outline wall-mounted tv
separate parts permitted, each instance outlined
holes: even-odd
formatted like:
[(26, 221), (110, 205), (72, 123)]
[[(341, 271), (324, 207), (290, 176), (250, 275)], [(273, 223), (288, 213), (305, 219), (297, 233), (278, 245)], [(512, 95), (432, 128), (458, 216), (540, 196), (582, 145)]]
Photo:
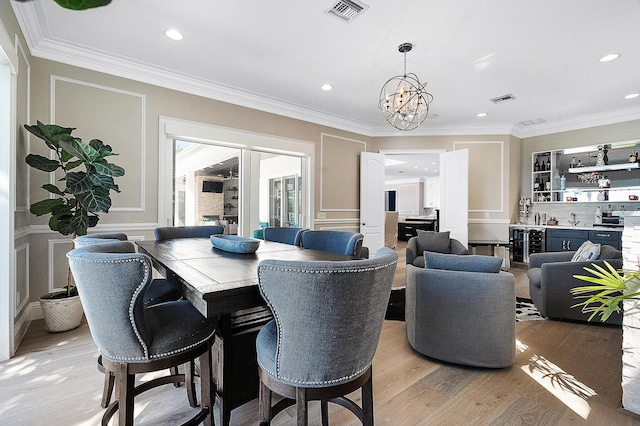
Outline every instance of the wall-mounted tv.
[(223, 191), (223, 182), (219, 181), (203, 181), (202, 193), (203, 192), (222, 193)]

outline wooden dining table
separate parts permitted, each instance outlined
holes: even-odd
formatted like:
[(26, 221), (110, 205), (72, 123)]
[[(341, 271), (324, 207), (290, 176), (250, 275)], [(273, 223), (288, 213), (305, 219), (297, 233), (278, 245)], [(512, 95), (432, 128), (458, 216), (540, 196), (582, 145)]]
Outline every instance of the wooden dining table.
[(221, 415), (221, 423), (225, 426), (229, 424), (232, 410), (257, 397), (259, 383), (255, 351), (255, 338), (258, 332), (271, 318), (271, 314), (259, 292), (257, 269), (259, 262), (266, 259), (307, 261), (337, 261), (358, 259), (354, 257), (330, 252), (304, 249), (298, 246), (262, 240), (256, 252), (248, 254), (227, 252), (213, 247), (208, 238), (180, 238), (160, 241), (140, 241), (136, 243), (140, 252), (149, 256), (155, 269), (166, 278), (182, 288), (183, 294), (205, 317), (218, 319), (214, 348), (213, 373), (217, 389), (217, 399)]

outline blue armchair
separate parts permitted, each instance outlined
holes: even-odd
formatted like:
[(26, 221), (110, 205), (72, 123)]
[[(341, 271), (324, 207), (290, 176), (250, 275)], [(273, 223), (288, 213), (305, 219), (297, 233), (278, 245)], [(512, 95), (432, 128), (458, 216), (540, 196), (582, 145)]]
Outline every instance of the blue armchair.
[(512, 365), (515, 360), (515, 282), (513, 274), (499, 270), (503, 259), (489, 256), (457, 255), (426, 252), (425, 257), (426, 267), (418, 267), (411, 264), (406, 264), (406, 300), (405, 311), (407, 336), (410, 344), (415, 350), (427, 356), (447, 362), (478, 367), (503, 368)]
[[(307, 400), (321, 400), (323, 424), (326, 424), (327, 400), (339, 399), (342, 405), (355, 413), (368, 425), (373, 425), (373, 397), (371, 375), (371, 364), (378, 342), (397, 263), (398, 255), (390, 248), (381, 248), (373, 259), (365, 260), (327, 262), (323, 261), (311, 262), (268, 260), (262, 261), (258, 266), (259, 290), (275, 317), (257, 335), (256, 346), (260, 381), (260, 422), (268, 424), (282, 408), (293, 404), (297, 396), (298, 424), (307, 424)], [(349, 400), (341, 397), (362, 387), (362, 409)], [(289, 398), (271, 409), (271, 392)]]

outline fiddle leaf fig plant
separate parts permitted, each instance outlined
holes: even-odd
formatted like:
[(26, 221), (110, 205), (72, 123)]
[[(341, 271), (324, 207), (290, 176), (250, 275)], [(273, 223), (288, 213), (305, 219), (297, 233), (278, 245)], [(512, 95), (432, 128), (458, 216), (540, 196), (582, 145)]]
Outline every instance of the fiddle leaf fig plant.
[(621, 311), (621, 302), (628, 299), (638, 298), (640, 295), (640, 271), (618, 271), (607, 262), (604, 263), (607, 269), (593, 263), (594, 270), (585, 266), (584, 270), (592, 274), (592, 276), (580, 275), (574, 275), (574, 278), (592, 283), (592, 285), (572, 288), (571, 292), (576, 299), (585, 299), (584, 301), (571, 307), (582, 307), (582, 311), (586, 313), (591, 313), (589, 321), (599, 315), (602, 322), (606, 321), (613, 313)]
[(57, 4), (64, 8), (75, 10), (83, 10), (107, 5), (107, 4), (111, 3), (111, 0), (54, 0)]
[[(51, 230), (66, 235), (78, 236), (87, 234), (87, 229), (96, 226), (99, 220), (99, 213), (107, 213), (112, 205), (110, 191), (120, 192), (118, 185), (114, 183), (114, 178), (123, 176), (125, 172), (123, 168), (107, 161), (107, 157), (118, 155), (112, 151), (111, 147), (96, 138), (87, 143), (71, 134), (75, 128), (68, 128), (50, 124), (44, 124), (38, 121), (36, 125), (24, 125), (25, 129), (43, 141), (53, 152), (53, 158), (48, 158), (38, 154), (29, 154), (25, 160), (30, 167), (49, 173), (56, 173), (59, 177), (57, 184), (47, 183), (42, 186), (50, 195), (46, 198), (30, 205), (30, 212), (37, 216), (50, 215), (48, 224)], [(69, 276), (66, 293), (71, 294), (71, 277)]]

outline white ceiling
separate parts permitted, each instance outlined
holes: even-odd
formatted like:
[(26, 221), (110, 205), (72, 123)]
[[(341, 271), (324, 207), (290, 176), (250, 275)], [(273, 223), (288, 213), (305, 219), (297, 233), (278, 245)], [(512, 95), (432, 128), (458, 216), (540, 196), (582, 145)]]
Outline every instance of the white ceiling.
[[(330, 126), (372, 136), (450, 134), (513, 134), (521, 137), (640, 118), (640, 98), (624, 99), (627, 94), (640, 92), (640, 0), (501, 0), (366, 0), (367, 9), (350, 24), (328, 15), (333, 0), (224, 1), (204, 0), (115, 0), (108, 6), (80, 12), (62, 9), (51, 0), (10, 0), (33, 55), (49, 59)], [(435, 98), (429, 113), (437, 115), (412, 132), (399, 132), (387, 124), (377, 106), (381, 87), (388, 78), (403, 72), (403, 57), (397, 46), (408, 41), (415, 47), (407, 55), (407, 71), (416, 73)], [(162, 34), (171, 27), (182, 32), (185, 39), (176, 43)], [(488, 99), (511, 93), (517, 100), (495, 104)], [(599, 58), (609, 53), (621, 53), (620, 59), (600, 64)], [(327, 93), (319, 89), (326, 82), (335, 88)], [(540, 124), (517, 124), (544, 119)], [(485, 118), (475, 117), (478, 112), (488, 112)]]

